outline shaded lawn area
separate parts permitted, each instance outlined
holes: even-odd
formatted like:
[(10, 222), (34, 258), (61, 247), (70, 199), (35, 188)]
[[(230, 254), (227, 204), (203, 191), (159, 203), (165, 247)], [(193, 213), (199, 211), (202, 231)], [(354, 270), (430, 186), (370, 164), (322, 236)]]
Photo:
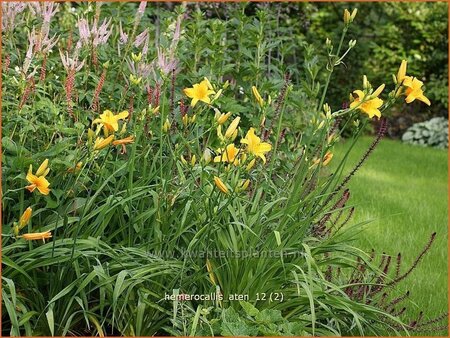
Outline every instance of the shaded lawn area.
[[(437, 237), (431, 249), (422, 260), (418, 267), (400, 284), (402, 291), (410, 290), (411, 294), (408, 312), (416, 314), (423, 310), (425, 314), (424, 318), (432, 318), (448, 310), (447, 280), (448, 190), (447, 150), (424, 148), (404, 144), (399, 141), (383, 140), (362, 167), (350, 181), (349, 186), (351, 194), (350, 204), (357, 206), (352, 224), (373, 219), (358, 236), (357, 245), (369, 251), (373, 248), (379, 253), (385, 252), (395, 257), (399, 251), (403, 255), (402, 271), (406, 271), (427, 242), (433, 232), (437, 232)], [(350, 155), (345, 167), (344, 174), (349, 172), (372, 142), (372, 137), (363, 137), (358, 142)], [(337, 145), (334, 150), (335, 155), (333, 166), (342, 158), (351, 142), (347, 141)]]

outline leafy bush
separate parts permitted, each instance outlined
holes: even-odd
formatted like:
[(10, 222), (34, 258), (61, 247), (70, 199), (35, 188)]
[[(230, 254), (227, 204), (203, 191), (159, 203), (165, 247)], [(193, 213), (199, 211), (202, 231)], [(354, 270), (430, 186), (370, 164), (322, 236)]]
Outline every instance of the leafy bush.
[(448, 119), (441, 117), (436, 117), (424, 122), (417, 123), (412, 126), (403, 134), (402, 139), (405, 143), (415, 144), (417, 145), (434, 147), (439, 148), (448, 148)]
[[(219, 321), (232, 325), (210, 333), (236, 334), (258, 321), (258, 332), (251, 328), (246, 334), (285, 334), (334, 335), (398, 333), (412, 328), (397, 315), (371, 302), (370, 287), (361, 299), (347, 295), (348, 279), (327, 277), (328, 270), (339, 268), (343, 276), (352, 276), (364, 261), (371, 275), (380, 276), (380, 268), (370, 262), (370, 256), (349, 243), (354, 231), (343, 231), (353, 214), (346, 185), (386, 132), (386, 120), (381, 119), (376, 140), (350, 174), (342, 173), (351, 145), (333, 173), (327, 166), (333, 158), (333, 148), (346, 126), (352, 125), (353, 146), (371, 119), (383, 115), (399, 97), (427, 102), (421, 82), (408, 74), (404, 61), (387, 96), (383, 95), (385, 84), (373, 87), (365, 77), (361, 89), (354, 91), (349, 107), (332, 111), (326, 100), (332, 74), (355, 46), (355, 40), (345, 40), (356, 11), (346, 13), (338, 48), (328, 42), (325, 83), (318, 83), (319, 61), (313, 49), (305, 44), (304, 74), (284, 65), (282, 47), (274, 58), (273, 35), (265, 36), (266, 28), (273, 26), (269, 9), (262, 7), (252, 15), (245, 14), (246, 5), (234, 4), (233, 17), (206, 19), (199, 4), (153, 4), (146, 10), (147, 3), (82, 3), (9, 3), (3, 3), (3, 47), (2, 100), (3, 116), (2, 199), (3, 293), (2, 331), (5, 335), (135, 335), (186, 334), (210, 327), (198, 323)], [(222, 300), (186, 299), (187, 295), (205, 295), (222, 294)], [(228, 298), (232, 294), (247, 295), (247, 306)], [(257, 296), (274, 293), (282, 294), (283, 302)]]

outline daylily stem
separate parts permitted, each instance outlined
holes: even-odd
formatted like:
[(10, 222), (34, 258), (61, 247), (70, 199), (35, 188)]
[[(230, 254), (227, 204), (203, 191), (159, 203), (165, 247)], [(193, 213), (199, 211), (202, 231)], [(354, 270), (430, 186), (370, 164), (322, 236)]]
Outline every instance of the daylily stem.
[[(331, 69), (329, 72), (322, 95), (320, 102), (317, 108), (317, 109), (319, 112), (324, 102), (327, 91), (331, 78), (334, 69), (334, 65), (331, 65)], [(340, 50), (341, 50), (344, 39), (347, 32), (348, 28), (349, 27), (345, 26), (342, 33), (340, 43), (339, 43), (336, 55), (339, 56)]]

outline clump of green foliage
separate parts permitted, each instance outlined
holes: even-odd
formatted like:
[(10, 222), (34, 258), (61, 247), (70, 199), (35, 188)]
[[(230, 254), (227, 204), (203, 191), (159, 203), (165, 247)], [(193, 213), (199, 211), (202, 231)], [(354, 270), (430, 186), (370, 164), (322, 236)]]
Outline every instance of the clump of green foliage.
[(441, 117), (436, 117), (424, 122), (416, 123), (412, 126), (403, 134), (402, 138), (403, 142), (417, 145), (433, 147), (439, 148), (443, 149), (448, 148), (448, 119)]

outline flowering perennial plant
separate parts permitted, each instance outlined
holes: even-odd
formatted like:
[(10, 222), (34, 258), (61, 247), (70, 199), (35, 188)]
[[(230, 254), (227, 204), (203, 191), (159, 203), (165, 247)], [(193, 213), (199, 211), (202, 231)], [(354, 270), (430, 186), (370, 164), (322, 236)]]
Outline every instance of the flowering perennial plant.
[[(364, 253), (344, 238), (353, 213), (347, 183), (386, 132), (385, 112), (402, 96), (407, 104), (417, 100), (430, 105), (417, 74), (406, 74), (406, 61), (399, 60), (400, 67), (389, 94), (384, 83), (374, 90), (364, 75), (362, 89), (352, 91), (348, 106), (335, 111), (326, 101), (331, 74), (357, 43), (352, 39), (346, 52), (331, 52), (330, 42), (325, 84), (319, 85), (308, 77), (302, 85), (290, 71), (276, 73), (268, 64), (273, 46), (264, 39), (265, 12), (261, 10), (253, 23), (242, 18), (242, 29), (249, 29), (257, 46), (241, 49), (231, 58), (225, 54), (227, 47), (242, 44), (243, 35), (231, 40), (222, 20), (210, 20), (212, 34), (202, 34), (207, 24), (196, 4), (180, 4), (153, 22), (153, 8), (144, 1), (138, 4), (40, 4), (2, 3), (3, 48), (11, 58), (11, 66), (3, 70), (4, 161), (3, 166), (3, 333), (9, 335), (210, 335), (294, 334), (299, 335), (368, 335), (405, 332), (416, 327), (403, 321), (400, 315), (383, 307), (372, 276), (379, 285), (390, 285), (389, 277), (373, 264)], [(378, 123), (381, 130), (370, 149), (349, 175), (342, 177), (344, 158), (333, 150), (345, 127), (356, 121), (352, 132), (356, 143), (369, 120)], [(305, 101), (311, 112), (305, 125), (296, 128), (286, 122)], [(169, 302), (165, 295), (179, 295), (214, 294), (223, 298)], [(357, 9), (344, 12), (342, 44), (356, 17)], [(358, 287), (342, 277), (357, 274), (362, 265), (367, 273), (358, 277)], [(229, 301), (232, 294), (248, 295), (249, 302)], [(282, 294), (284, 301), (272, 302), (260, 295)], [(28, 50), (16, 42), (28, 35)], [(276, 81), (265, 81), (264, 68)], [(248, 320), (260, 324), (257, 332)], [(259, 255), (243, 256), (248, 250)], [(17, 23), (26, 22), (28, 30)]]

